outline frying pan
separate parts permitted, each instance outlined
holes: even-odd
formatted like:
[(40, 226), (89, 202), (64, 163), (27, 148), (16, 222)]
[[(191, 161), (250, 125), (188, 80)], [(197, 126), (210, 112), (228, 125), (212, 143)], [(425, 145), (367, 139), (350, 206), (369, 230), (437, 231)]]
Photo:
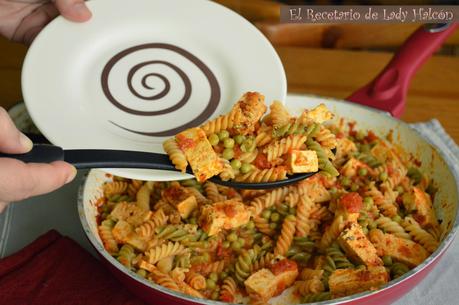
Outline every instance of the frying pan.
[[(403, 113), (409, 81), (417, 70), (441, 45), (444, 40), (457, 28), (457, 24), (428, 29), (421, 27), (408, 39), (385, 68), (374, 80), (348, 97), (346, 101), (314, 96), (288, 96), (287, 107), (293, 112), (301, 108), (307, 108), (322, 103), (326, 104), (338, 117), (356, 121), (358, 128), (370, 129), (380, 136), (392, 131), (394, 141), (402, 146), (405, 151), (414, 155), (421, 163), (421, 170), (426, 173), (435, 181), (439, 188), (434, 201), (434, 207), (441, 224), (443, 234), (441, 243), (436, 251), (421, 264), (399, 278), (391, 281), (377, 291), (369, 291), (316, 304), (370, 304), (375, 305), (390, 304), (416, 286), (436, 265), (450, 245), (458, 229), (459, 174), (453, 171), (453, 166), (442, 151), (438, 151), (405, 123), (396, 119)], [(200, 299), (172, 291), (148, 281), (128, 270), (107, 252), (104, 249), (98, 235), (96, 219), (97, 209), (95, 205), (96, 199), (102, 196), (101, 184), (110, 179), (102, 171), (92, 170), (85, 179), (80, 190), (78, 202), (79, 215), (86, 235), (101, 257), (101, 261), (130, 290), (149, 304), (225, 304), (225, 303), (204, 299)], [(286, 296), (282, 294), (272, 300), (271, 304), (286, 304)]]

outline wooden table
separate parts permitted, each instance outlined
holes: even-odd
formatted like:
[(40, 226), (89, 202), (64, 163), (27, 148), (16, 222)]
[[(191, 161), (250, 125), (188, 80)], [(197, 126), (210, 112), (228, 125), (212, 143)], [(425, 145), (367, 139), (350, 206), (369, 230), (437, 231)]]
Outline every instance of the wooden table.
[[(314, 49), (287, 47), (281, 47), (277, 50), (283, 62), (287, 76), (289, 93), (309, 93), (339, 98), (344, 98), (370, 80), (381, 70), (391, 57), (391, 53), (320, 49)], [(409, 89), (407, 107), (402, 119), (409, 122), (422, 121), (437, 118), (457, 143), (459, 142), (459, 57), (435, 56), (419, 70)], [(21, 99), (20, 84), (20, 74), (21, 64), (26, 52), (26, 48), (0, 39), (0, 106), (7, 108)]]

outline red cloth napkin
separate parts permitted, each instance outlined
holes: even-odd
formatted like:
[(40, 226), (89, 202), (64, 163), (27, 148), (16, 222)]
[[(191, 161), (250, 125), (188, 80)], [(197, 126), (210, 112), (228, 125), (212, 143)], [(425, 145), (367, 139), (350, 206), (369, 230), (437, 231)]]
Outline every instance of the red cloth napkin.
[(74, 241), (61, 235), (56, 231), (52, 230), (40, 237), (31, 244), (18, 252), (0, 261), (0, 304), (17, 305), (64, 305), (74, 305), (78, 304), (99, 305), (143, 305), (144, 303), (135, 297), (129, 292), (93, 257)]

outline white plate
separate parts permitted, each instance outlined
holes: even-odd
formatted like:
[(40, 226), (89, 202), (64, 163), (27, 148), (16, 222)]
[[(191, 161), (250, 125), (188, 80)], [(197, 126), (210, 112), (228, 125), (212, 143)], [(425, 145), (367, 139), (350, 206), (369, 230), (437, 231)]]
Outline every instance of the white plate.
[[(265, 95), (268, 103), (275, 99), (286, 100), (286, 78), (280, 59), (266, 38), (249, 22), (230, 10), (213, 2), (200, 0), (94, 0), (86, 2), (93, 14), (91, 21), (81, 24), (70, 22), (60, 17), (49, 24), (39, 35), (30, 48), (23, 65), (22, 82), (23, 95), (30, 114), (39, 129), (51, 142), (67, 149), (86, 148), (116, 149), (163, 152), (161, 144), (165, 138), (188, 126), (196, 126), (229, 110), (236, 100), (246, 91), (259, 91)], [(174, 172), (125, 169), (110, 169), (110, 173), (131, 178), (150, 180), (179, 180), (190, 176)]]

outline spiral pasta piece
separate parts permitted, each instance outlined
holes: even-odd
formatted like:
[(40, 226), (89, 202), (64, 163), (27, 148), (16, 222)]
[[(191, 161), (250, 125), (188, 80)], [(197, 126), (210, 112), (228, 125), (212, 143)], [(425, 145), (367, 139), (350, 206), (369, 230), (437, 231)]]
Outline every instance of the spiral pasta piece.
[(397, 263), (393, 263), (390, 267), (390, 271), (392, 279), (395, 279), (401, 276), (409, 271), (410, 269), (409, 267), (402, 263), (396, 262)]
[(118, 245), (113, 235), (112, 230), (115, 224), (114, 221), (110, 220), (104, 220), (98, 228), (99, 234), (105, 249), (111, 254), (117, 253), (118, 251)]
[(333, 261), (336, 268), (337, 269), (343, 269), (354, 268), (354, 266), (349, 260), (336, 243), (326, 249), (326, 253)]
[(438, 247), (438, 242), (432, 235), (422, 228), (419, 224), (413, 217), (407, 216), (402, 223), (402, 225), (405, 229), (413, 238), (417, 242), (422, 245), (425, 249), (431, 253), (435, 251)]
[(215, 261), (210, 263), (202, 264), (193, 266), (193, 270), (202, 274), (206, 276), (211, 273), (218, 273), (216, 274), (223, 272), (226, 266), (226, 261), (224, 260), (218, 260), (220, 261)]
[(319, 132), (315, 135), (315, 140), (324, 148), (328, 149), (332, 149), (336, 147), (337, 146), (337, 142), (336, 137), (329, 129), (323, 126), (320, 126)]
[(228, 161), (222, 159), (223, 166), (223, 170), (221, 171), (219, 175), (220, 177), (223, 181), (227, 181), (233, 179), (234, 179), (236, 174), (234, 169), (233, 169)]
[(225, 115), (221, 115), (215, 119), (208, 122), (202, 125), (201, 124), (201, 128), (206, 134), (208, 136), (214, 133), (218, 133), (218, 132), (223, 130), (227, 130), (233, 127), (234, 123), (236, 120), (236, 114), (238, 114), (234, 111), (231, 111), (231, 112)]
[(259, 215), (264, 209), (269, 208), (277, 203), (280, 203), (290, 191), (294, 189), (291, 187), (282, 187), (280, 188), (276, 188), (261, 196), (257, 197), (248, 203), (251, 207), (252, 215)]
[(306, 280), (302, 281), (298, 281), (294, 284), (297, 290), (300, 295), (305, 296), (311, 294), (319, 293), (324, 291), (326, 289), (325, 288), (322, 282), (319, 278), (313, 278)]
[(267, 161), (272, 161), (277, 158), (287, 153), (288, 151), (298, 149), (306, 142), (307, 137), (303, 135), (292, 135), (277, 141), (273, 142), (264, 148), (263, 151), (267, 156)]
[(280, 235), (278, 238), (274, 252), (275, 255), (280, 255), (285, 256), (289, 248), (292, 243), (296, 228), (296, 217), (293, 215), (288, 215), (284, 220), (281, 231)]
[(253, 261), (255, 260), (256, 256), (256, 255), (253, 249), (247, 250), (243, 249), (237, 259), (235, 266), (235, 278), (238, 282), (242, 283), (250, 276), (252, 268)]
[(138, 191), (142, 186), (143, 185), (143, 181), (139, 180), (132, 179), (128, 186), (127, 191), (128, 195), (132, 198), (136, 198), (136, 195)]
[(389, 218), (384, 216), (380, 216), (375, 222), (377, 226), (384, 230), (385, 232), (390, 233), (398, 237), (411, 240), (411, 236), (405, 230), (403, 226)]
[(266, 145), (270, 143), (273, 139), (272, 133), (272, 129), (270, 127), (269, 129), (261, 130), (258, 133), (255, 138), (256, 147), (261, 147)]
[(154, 268), (151, 272), (150, 276), (153, 281), (158, 284), (166, 288), (176, 291), (181, 292), (181, 290), (178, 285), (171, 276), (160, 271), (156, 268)]
[(127, 244), (124, 244), (121, 248), (118, 254), (117, 260), (122, 264), (128, 268), (130, 269), (132, 265), (132, 261), (136, 255), (134, 249), (131, 245)]
[(299, 236), (307, 236), (311, 229), (311, 222), (308, 221), (310, 213), (312, 209), (314, 204), (313, 203), (307, 196), (303, 196), (299, 198), (299, 200), (296, 211), (296, 235)]
[(168, 243), (155, 247), (147, 251), (146, 252), (146, 256), (147, 260), (150, 264), (154, 264), (160, 260), (161, 259), (166, 257), (171, 256), (182, 254), (186, 251), (185, 247), (179, 243), (168, 242)]
[(269, 268), (275, 256), (273, 253), (269, 252), (262, 256), (257, 260), (253, 263), (253, 267), (252, 271), (255, 272), (261, 269), (265, 268)]
[(218, 190), (217, 186), (213, 183), (209, 181), (207, 181), (204, 185), (204, 189), (206, 193), (207, 198), (208, 198), (213, 202), (217, 202), (222, 201), (226, 199), (225, 196), (221, 195)]
[(285, 125), (289, 123), (291, 117), (288, 111), (284, 105), (280, 102), (278, 101), (274, 101), (270, 106), (270, 115), (269, 113), (270, 118), (270, 122), (271, 122), (273, 126), (281, 126)]
[(314, 294), (310, 294), (303, 296), (302, 301), (304, 303), (308, 303), (319, 302), (329, 300), (331, 299), (331, 294), (328, 290), (327, 292), (316, 293)]
[(237, 290), (237, 285), (235, 281), (232, 277), (229, 276), (223, 280), (223, 283), (220, 290), (219, 300), (230, 303), (234, 303), (235, 297)]
[(262, 182), (267, 182), (278, 181), (287, 179), (287, 169), (283, 166), (278, 166), (280, 167), (275, 167), (268, 169), (261, 170), (255, 169), (246, 174), (241, 174), (243, 175), (236, 176), (235, 180), (239, 182), (257, 183)]
[(184, 172), (185, 174), (188, 163), (186, 157), (182, 150), (179, 147), (175, 139), (171, 138), (163, 142), (163, 148), (164, 150), (168, 155), (171, 161), (174, 165), (176, 169), (180, 170), (183, 174)]
[(114, 181), (112, 182), (107, 182), (103, 187), (104, 196), (108, 198), (109, 198), (114, 195), (118, 195), (122, 194), (126, 191), (128, 187), (128, 183), (124, 181)]
[(197, 202), (198, 206), (200, 206), (211, 203), (211, 200), (210, 200), (203, 195), (200, 191), (193, 187), (186, 187), (186, 188), (195, 198)]
[(167, 223), (168, 217), (160, 207), (152, 216), (151, 219), (137, 227), (135, 230), (137, 234), (142, 237), (148, 239), (153, 237), (155, 228), (161, 227)]
[(201, 290), (206, 288), (206, 280), (204, 276), (198, 273), (191, 271), (185, 274), (185, 280), (192, 288), (197, 290)]
[(270, 223), (269, 220), (266, 219), (257, 215), (253, 217), (253, 220), (256, 228), (262, 233), (270, 236), (274, 234), (276, 232), (270, 227)]
[(330, 226), (326, 228), (324, 233), (320, 241), (319, 246), (321, 249), (325, 249), (329, 247), (332, 243), (333, 241), (337, 239), (341, 232), (343, 231), (345, 224), (343, 215), (337, 215)]

